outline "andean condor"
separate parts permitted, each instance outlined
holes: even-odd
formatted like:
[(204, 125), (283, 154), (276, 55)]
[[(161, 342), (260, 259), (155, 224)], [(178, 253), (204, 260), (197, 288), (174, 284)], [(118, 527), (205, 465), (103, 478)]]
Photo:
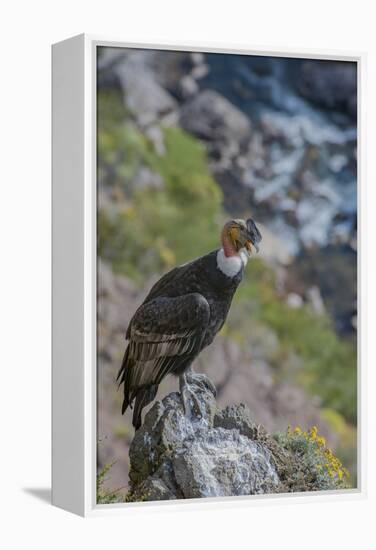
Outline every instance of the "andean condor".
[(192, 363), (202, 349), (211, 344), (214, 338), (225, 322), (234, 294), (243, 276), (244, 269), (254, 247), (258, 252), (258, 244), (261, 240), (261, 235), (253, 220), (232, 219), (224, 225), (221, 236), (222, 247), (190, 262), (175, 268), (166, 274), (154, 285), (143, 303), (136, 311), (127, 328), (126, 339), (129, 341), (118, 376), (119, 384), (124, 386), (124, 399), (122, 407), (122, 414), (135, 401), (133, 416), (133, 425), (136, 430), (141, 426), (141, 412), (156, 396), (158, 386), (164, 377), (171, 373), (179, 376), (179, 385), (186, 413), (189, 414), (190, 398), (194, 397), (193, 384), (205, 384), (216, 390), (206, 375), (194, 373), (191, 368)]

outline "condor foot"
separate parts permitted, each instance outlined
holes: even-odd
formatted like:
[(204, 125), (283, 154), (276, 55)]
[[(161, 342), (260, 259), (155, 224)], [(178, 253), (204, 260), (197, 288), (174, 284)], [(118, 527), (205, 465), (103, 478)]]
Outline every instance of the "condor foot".
[(185, 413), (188, 419), (193, 420), (196, 415), (202, 418), (205, 416), (205, 410), (203, 410), (202, 400), (195, 394), (203, 389), (208, 390), (216, 397), (216, 388), (209, 378), (206, 375), (195, 373), (191, 368), (182, 374), (179, 379), (179, 386)]

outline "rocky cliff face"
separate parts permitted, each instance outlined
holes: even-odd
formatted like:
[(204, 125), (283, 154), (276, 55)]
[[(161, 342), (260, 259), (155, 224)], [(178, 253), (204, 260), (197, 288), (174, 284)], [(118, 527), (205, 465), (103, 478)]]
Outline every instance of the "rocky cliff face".
[(161, 401), (156, 402), (146, 416), (144, 423), (135, 436), (130, 448), (130, 490), (127, 497), (127, 501), (147, 501), (248, 495), (341, 488), (343, 473), (338, 476), (334, 470), (328, 475), (323, 475), (328, 459), (316, 441), (316, 432), (303, 436), (298, 433), (292, 445), (269, 436), (264, 428), (251, 420), (249, 411), (245, 405), (229, 406), (222, 410), (217, 407), (215, 397), (207, 387), (197, 387), (191, 413), (187, 416), (179, 393), (171, 393)]

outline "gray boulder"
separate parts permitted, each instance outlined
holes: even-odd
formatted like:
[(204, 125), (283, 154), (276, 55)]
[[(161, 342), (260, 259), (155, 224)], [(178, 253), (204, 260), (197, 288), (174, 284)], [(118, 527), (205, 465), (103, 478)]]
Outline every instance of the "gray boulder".
[(205, 140), (212, 141), (241, 142), (249, 136), (250, 130), (250, 122), (247, 116), (226, 99), (218, 93), (212, 90), (205, 90), (196, 95), (192, 100), (185, 104), (181, 110), (180, 119), (181, 126), (189, 132)]
[(189, 498), (247, 495), (276, 492), (280, 482), (275, 461), (267, 442), (262, 439), (258, 427), (252, 423), (248, 409), (243, 405), (227, 407), (224, 411), (218, 409), (213, 394), (206, 388), (200, 387), (195, 391), (196, 401), (192, 405), (191, 417), (187, 419), (179, 393), (171, 393), (160, 402), (156, 402), (146, 416), (143, 426), (137, 431), (130, 448), (130, 472), (131, 488), (127, 500), (164, 500)]
[(119, 79), (124, 95), (125, 102), (128, 108), (136, 118), (140, 126), (146, 127), (156, 122), (162, 117), (177, 108), (177, 102), (156, 80), (154, 75), (150, 69), (144, 65), (136, 58), (131, 57), (116, 67), (116, 73)]

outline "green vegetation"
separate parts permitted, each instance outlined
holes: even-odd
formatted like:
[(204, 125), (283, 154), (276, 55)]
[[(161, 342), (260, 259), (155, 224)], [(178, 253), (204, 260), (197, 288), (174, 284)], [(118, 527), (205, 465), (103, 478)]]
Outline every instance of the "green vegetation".
[(356, 349), (353, 343), (341, 340), (337, 336), (330, 320), (326, 315), (317, 315), (307, 306), (295, 309), (290, 308), (277, 293), (273, 272), (259, 260), (253, 260), (248, 267), (245, 280), (239, 289), (236, 296), (237, 307), (243, 310), (243, 316), (258, 320), (274, 330), (279, 337), (280, 349), (275, 364), (281, 364), (283, 359), (293, 352), (303, 360), (301, 369), (294, 373), (295, 380), (307, 389), (313, 394), (320, 396), (323, 405), (337, 411), (350, 422), (356, 423), (356, 393), (357, 389), (356, 378)]
[[(164, 129), (165, 155), (159, 156), (154, 150), (152, 145), (135, 127), (131, 121), (119, 119), (110, 132), (105, 126), (98, 129), (99, 178), (103, 178), (104, 187), (111, 186), (111, 191), (121, 199), (111, 210), (98, 208), (98, 254), (111, 263), (115, 271), (124, 273), (140, 283), (152, 274), (159, 273), (216, 247), (218, 240), (218, 218), (221, 214), (222, 193), (208, 171), (205, 150), (201, 144), (179, 128), (168, 128)], [(132, 189), (132, 181), (140, 167), (146, 167), (159, 176), (163, 182), (161, 188)], [(99, 96), (99, 105), (107, 103)]]
[(114, 463), (108, 464), (104, 466), (102, 470), (97, 474), (96, 489), (97, 500), (97, 504), (106, 504), (118, 502), (123, 502), (123, 498), (118, 494), (121, 489), (117, 489), (113, 491), (109, 491), (104, 488), (104, 483), (106, 480), (106, 476), (112, 467)]
[(348, 483), (349, 473), (342, 463), (326, 445), (325, 437), (319, 436), (316, 426), (304, 432), (299, 426), (293, 430), (289, 427), (285, 434), (276, 434), (275, 438), (282, 448), (289, 452), (291, 456), (290, 460), (284, 461), (285, 469), (283, 475), (283, 481), (285, 485), (293, 491), (326, 490), (344, 489), (349, 487)]

